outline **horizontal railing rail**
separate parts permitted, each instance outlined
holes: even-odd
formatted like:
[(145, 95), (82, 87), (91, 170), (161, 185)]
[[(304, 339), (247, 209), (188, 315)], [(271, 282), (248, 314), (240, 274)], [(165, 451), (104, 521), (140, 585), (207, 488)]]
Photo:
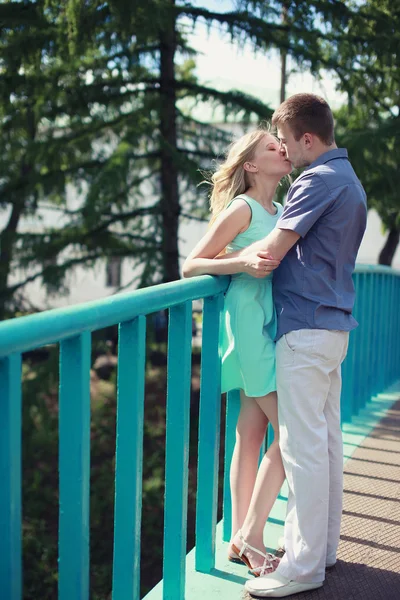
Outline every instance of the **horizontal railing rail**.
[[(5, 599), (20, 600), (22, 592), (21, 553), (21, 353), (51, 343), (60, 343), (59, 440), (59, 600), (89, 600), (90, 371), (91, 332), (119, 323), (117, 397), (117, 429), (115, 486), (114, 551), (112, 593), (113, 600), (139, 599), (139, 587), (142, 480), (146, 315), (169, 308), (167, 389), (163, 593), (164, 600), (182, 600), (185, 596), (185, 569), (191, 370), (192, 300), (204, 298), (201, 366), (196, 524), (196, 570), (210, 572), (215, 564), (215, 541), (217, 514), (219, 442), (220, 430), (220, 385), (219, 326), (224, 294), (229, 284), (229, 278), (204, 276), (117, 295), (98, 301), (10, 320), (0, 324), (0, 492), (0, 588)], [(357, 297), (354, 313), (361, 326), (350, 335), (349, 353), (343, 367), (342, 411), (344, 420), (350, 420), (368, 401), (398, 377), (400, 358), (400, 273), (389, 268), (358, 265), (354, 275)], [(238, 393), (228, 393), (226, 419), (223, 539), (228, 540), (230, 536), (229, 468), (234, 444), (236, 420), (239, 406)]]
[(140, 315), (145, 315), (177, 305), (187, 301), (208, 297), (225, 291), (229, 283), (229, 277), (219, 277), (204, 276), (196, 278), (173, 282), (130, 292), (114, 295), (104, 299), (63, 308), (54, 309), (19, 318), (11, 319), (0, 324), (0, 357), (11, 353), (24, 352), (51, 343), (57, 342), (82, 333), (86, 331), (94, 331), (132, 319)]

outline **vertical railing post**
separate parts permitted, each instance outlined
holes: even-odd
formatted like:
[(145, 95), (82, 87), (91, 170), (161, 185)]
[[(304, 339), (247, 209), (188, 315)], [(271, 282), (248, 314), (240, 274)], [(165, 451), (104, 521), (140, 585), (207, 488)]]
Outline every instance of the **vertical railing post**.
[(368, 402), (371, 400), (373, 383), (374, 353), (374, 348), (373, 344), (374, 336), (374, 329), (375, 325), (374, 320), (375, 302), (374, 298), (375, 290), (375, 279), (373, 273), (366, 273), (366, 286), (368, 302), (368, 313), (367, 317), (368, 323), (368, 333), (366, 345), (366, 354), (367, 358), (365, 378), (366, 384), (366, 401)]
[(365, 376), (365, 372), (367, 356), (366, 342), (368, 334), (367, 301), (366, 290), (367, 292), (367, 285), (366, 281), (367, 275), (366, 273), (360, 273), (359, 287), (360, 299), (360, 321), (359, 344), (359, 361), (358, 378), (359, 382), (358, 387), (358, 394), (357, 403), (358, 411), (365, 407), (366, 400), (365, 393), (366, 387)]
[(358, 405), (360, 409), (364, 408), (367, 400), (367, 392), (366, 369), (368, 357), (367, 341), (369, 333), (369, 326), (368, 313), (369, 307), (367, 294), (368, 288), (367, 282), (368, 276), (366, 273), (361, 273), (361, 277), (362, 285), (361, 283), (362, 295), (362, 315), (360, 324), (361, 328), (360, 334), (360, 359), (361, 375), (359, 384), (360, 392)]
[(21, 530), (22, 525), (21, 504), (21, 354), (14, 354), (0, 359), (0, 494), (0, 581), (1, 597), (8, 600), (20, 600), (22, 596), (22, 585)]
[(385, 274), (382, 273), (378, 275), (379, 287), (379, 305), (378, 309), (379, 317), (379, 335), (378, 339), (379, 343), (378, 347), (379, 349), (379, 357), (378, 382), (377, 393), (381, 393), (385, 386), (385, 365), (382, 364), (382, 359), (385, 354), (385, 342), (386, 322), (387, 316), (384, 309), (385, 304)]
[(383, 356), (385, 363), (385, 372), (384, 389), (390, 384), (390, 354), (391, 350), (390, 345), (390, 333), (392, 325), (391, 320), (391, 276), (388, 272), (385, 276), (385, 304), (384, 308), (385, 318), (385, 351)]
[(400, 329), (400, 311), (397, 309), (400, 305), (400, 276), (394, 277), (395, 281), (395, 292), (394, 297), (395, 317), (394, 340), (393, 372), (393, 378), (396, 379), (400, 376), (400, 337), (399, 333)]
[(374, 283), (374, 334), (373, 341), (374, 363), (374, 372), (375, 376), (373, 380), (372, 396), (376, 396), (380, 389), (380, 385), (379, 381), (380, 377), (379, 373), (380, 363), (379, 359), (380, 355), (381, 322), (382, 317), (381, 310), (381, 274), (377, 273), (373, 273)]
[(240, 410), (240, 394), (238, 389), (227, 393), (226, 406), (225, 445), (224, 468), (223, 497), (223, 541), (229, 541), (231, 537), (232, 521), (232, 506), (230, 488), (230, 467), (236, 439), (236, 427)]
[(223, 305), (223, 294), (204, 300), (202, 340), (200, 397), (198, 461), (197, 495), (196, 510), (196, 570), (203, 572), (210, 572), (215, 565), (215, 541), (217, 517), (218, 493), (218, 474), (221, 402), (221, 383), (219, 337), (219, 327), (221, 312)]
[(140, 316), (132, 321), (121, 323), (119, 327), (118, 354), (117, 436), (116, 441), (115, 494), (113, 585), (112, 600), (140, 600), (140, 550), (142, 495), (143, 451), (144, 405), (146, 340), (146, 317)]
[(90, 362), (91, 346), (90, 333), (86, 332), (61, 342), (60, 347), (59, 436), (59, 491), (60, 495), (59, 514), (59, 600), (88, 600), (89, 596), (89, 497), (90, 475)]
[(187, 302), (170, 308), (169, 315), (168, 348), (166, 454), (164, 524), (164, 565), (163, 600), (183, 600), (185, 596), (185, 567), (187, 532), (187, 515), (189, 436), (191, 365), (192, 311), (192, 302)]
[(354, 310), (354, 315), (359, 324), (357, 328), (353, 332), (354, 355), (353, 356), (353, 369), (352, 404), (352, 415), (356, 415), (359, 413), (360, 403), (360, 397), (361, 393), (360, 386), (361, 356), (360, 349), (361, 345), (362, 329), (364, 325), (363, 320), (363, 312), (362, 308), (363, 300), (363, 295), (362, 291), (363, 285), (363, 274), (355, 272), (355, 280), (356, 294)]
[(396, 364), (395, 360), (396, 356), (397, 338), (400, 332), (398, 318), (400, 310), (398, 310), (399, 305), (396, 302), (396, 283), (397, 277), (393, 275), (391, 277), (391, 308), (390, 306), (391, 322), (389, 347), (390, 355), (390, 385), (396, 380)]
[(396, 288), (397, 288), (395, 305), (396, 307), (396, 317), (397, 321), (396, 332), (396, 342), (397, 350), (396, 354), (395, 363), (396, 375), (395, 373), (396, 378), (400, 376), (399, 370), (400, 360), (400, 335), (397, 334), (400, 330), (400, 312), (397, 307), (400, 306), (400, 276), (396, 276)]
[(347, 355), (342, 365), (342, 380), (341, 403), (341, 422), (350, 422), (354, 413), (353, 412), (354, 379), (355, 346), (355, 339), (354, 341), (355, 332), (351, 330), (349, 338), (349, 343)]

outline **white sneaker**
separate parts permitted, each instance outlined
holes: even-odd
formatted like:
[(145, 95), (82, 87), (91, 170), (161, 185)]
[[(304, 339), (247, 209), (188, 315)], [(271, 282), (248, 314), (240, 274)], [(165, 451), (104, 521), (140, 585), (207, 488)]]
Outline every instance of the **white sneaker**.
[(315, 589), (322, 587), (323, 582), (313, 583), (301, 583), (289, 580), (289, 579), (275, 572), (275, 573), (257, 578), (253, 580), (248, 580), (245, 585), (245, 589), (250, 593), (260, 597), (272, 597), (276, 598), (285, 597), (299, 593)]

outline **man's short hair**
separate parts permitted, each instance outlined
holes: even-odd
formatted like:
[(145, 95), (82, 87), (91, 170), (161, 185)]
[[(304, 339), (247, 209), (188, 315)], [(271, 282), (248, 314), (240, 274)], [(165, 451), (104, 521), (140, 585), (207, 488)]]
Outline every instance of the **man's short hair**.
[(302, 136), (306, 133), (311, 133), (317, 136), (325, 144), (330, 147), (334, 142), (334, 121), (331, 109), (326, 101), (322, 98), (313, 94), (304, 93), (300, 93), (292, 96), (282, 103), (274, 113), (272, 117), (272, 125), (277, 128), (280, 125), (288, 125), (296, 141), (299, 141)]

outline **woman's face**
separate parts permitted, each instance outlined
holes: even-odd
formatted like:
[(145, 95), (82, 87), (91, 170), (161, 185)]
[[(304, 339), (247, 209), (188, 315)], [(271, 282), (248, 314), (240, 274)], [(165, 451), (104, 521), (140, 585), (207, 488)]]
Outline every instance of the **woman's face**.
[(253, 159), (250, 163), (255, 165), (259, 172), (268, 175), (273, 175), (282, 177), (292, 172), (292, 165), (287, 158), (284, 150), (280, 146), (279, 140), (267, 132), (257, 146), (255, 152)]

